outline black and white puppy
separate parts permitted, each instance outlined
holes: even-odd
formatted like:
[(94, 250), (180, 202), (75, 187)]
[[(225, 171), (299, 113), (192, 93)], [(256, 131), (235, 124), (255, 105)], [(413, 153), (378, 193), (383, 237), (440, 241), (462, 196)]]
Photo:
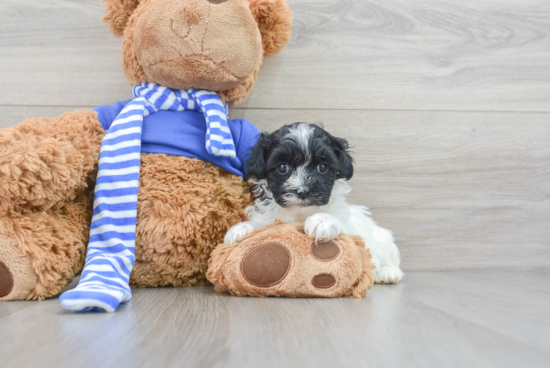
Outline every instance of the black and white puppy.
[(352, 190), (347, 182), (353, 175), (353, 160), (348, 151), (348, 144), (345, 139), (334, 137), (317, 125), (305, 123), (296, 123), (282, 127), (271, 134), (263, 133), (254, 147), (246, 164), (246, 174), (254, 183), (255, 204), (246, 209), (250, 220), (231, 227), (224, 239), (225, 245), (232, 245), (254, 230), (273, 223), (277, 220), (288, 222), (303, 222), (308, 235), (319, 240), (329, 240), (337, 238), (340, 233), (361, 236), (372, 253), (375, 270), (375, 283), (398, 283), (403, 276), (400, 266), (400, 255), (391, 233), (387, 230), (376, 225), (366, 207), (348, 204), (345, 196)]

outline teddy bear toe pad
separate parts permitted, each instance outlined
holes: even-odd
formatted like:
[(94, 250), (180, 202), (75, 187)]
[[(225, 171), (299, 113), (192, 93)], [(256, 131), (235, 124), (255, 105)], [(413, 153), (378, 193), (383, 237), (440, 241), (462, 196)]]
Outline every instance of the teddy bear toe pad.
[(324, 274), (319, 274), (313, 277), (312, 282), (313, 285), (317, 288), (326, 289), (331, 287), (335, 285), (336, 284), (336, 280), (334, 276), (330, 274), (326, 273), (322, 273)]
[(13, 277), (10, 271), (6, 265), (1, 261), (0, 262), (0, 298), (4, 297), (10, 294), (13, 288), (14, 283), (13, 281)]
[(291, 263), (291, 257), (290, 252), (287, 247), (277, 242), (268, 242), (250, 250), (245, 256), (241, 264), (241, 271), (245, 279), (251, 284), (260, 287), (267, 287), (275, 285), (281, 282), (288, 273)]
[(312, 256), (316, 259), (323, 262), (328, 262), (333, 260), (337, 258), (340, 253), (340, 248), (335, 241), (328, 241), (326, 242), (315, 242), (312, 244), (311, 251)]

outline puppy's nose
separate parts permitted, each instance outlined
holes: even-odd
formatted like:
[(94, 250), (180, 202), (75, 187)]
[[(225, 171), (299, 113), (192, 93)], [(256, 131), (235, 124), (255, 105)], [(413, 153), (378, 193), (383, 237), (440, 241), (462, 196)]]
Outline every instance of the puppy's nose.
[(308, 187), (302, 187), (297, 190), (297, 193), (300, 199), (305, 199), (308, 195), (310, 191)]

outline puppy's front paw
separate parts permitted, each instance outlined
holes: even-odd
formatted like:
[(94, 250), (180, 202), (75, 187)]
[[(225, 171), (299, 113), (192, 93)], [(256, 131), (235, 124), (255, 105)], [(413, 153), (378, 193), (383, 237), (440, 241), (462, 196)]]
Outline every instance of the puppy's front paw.
[(254, 230), (254, 227), (247, 222), (242, 222), (237, 224), (230, 228), (230, 229), (226, 234), (224, 238), (224, 243), (227, 247), (234, 244), (245, 237)]
[(404, 275), (400, 268), (395, 266), (386, 266), (379, 269), (377, 267), (374, 271), (375, 277), (375, 283), (380, 284), (396, 284), (402, 279)]
[(323, 213), (318, 213), (307, 218), (304, 225), (304, 229), (307, 235), (318, 240), (326, 241), (330, 240), (335, 239), (344, 231), (343, 227), (340, 221), (333, 216), (329, 214)]

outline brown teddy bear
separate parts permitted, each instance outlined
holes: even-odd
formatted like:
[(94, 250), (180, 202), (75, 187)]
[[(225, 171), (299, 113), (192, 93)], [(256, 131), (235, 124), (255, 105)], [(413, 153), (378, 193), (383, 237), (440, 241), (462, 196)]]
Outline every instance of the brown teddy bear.
[(104, 0), (106, 12), (103, 18), (115, 36), (124, 36), (122, 68), (133, 88), (134, 99), (86, 111), (70, 112), (56, 118), (31, 118), (0, 132), (0, 300), (44, 299), (55, 295), (86, 267), (77, 288), (62, 295), (62, 306), (74, 310), (115, 310), (119, 303), (130, 299), (130, 285), (138, 287), (205, 285), (208, 257), (229, 228), (245, 218), (244, 208), (250, 204), (248, 185), (242, 180), (246, 153), (256, 140), (257, 129), (247, 121), (227, 119), (227, 107), (242, 102), (253, 87), (263, 58), (278, 53), (290, 39), (291, 12), (284, 0)]
[(373, 266), (371, 262), (371, 254), (360, 237), (341, 234), (337, 239), (325, 242), (316, 240), (306, 235), (302, 224), (286, 224), (278, 220), (276, 223), (251, 233), (237, 244), (232, 246), (219, 245), (212, 253), (207, 274), (208, 280), (214, 284), (217, 291), (230, 293), (239, 296), (273, 296), (296, 297), (365, 297), (367, 288), (371, 289), (374, 281)]

